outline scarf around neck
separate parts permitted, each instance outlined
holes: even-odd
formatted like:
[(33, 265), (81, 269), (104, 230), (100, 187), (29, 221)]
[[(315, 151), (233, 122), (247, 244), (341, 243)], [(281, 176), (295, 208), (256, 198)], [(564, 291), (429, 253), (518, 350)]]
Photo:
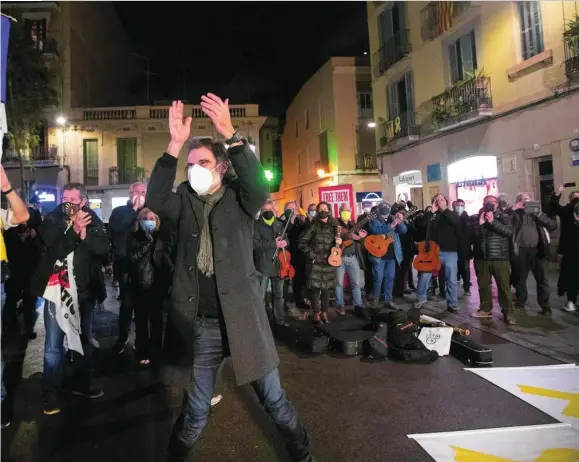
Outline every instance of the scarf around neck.
[(205, 276), (209, 277), (214, 274), (212, 238), (210, 232), (209, 219), (211, 211), (217, 203), (222, 198), (226, 191), (226, 187), (223, 186), (213, 194), (208, 194), (200, 197), (204, 204), (203, 215), (203, 227), (201, 231), (199, 251), (197, 257), (197, 264), (198, 268)]
[(272, 217), (272, 218), (268, 220), (262, 217), (264, 222), (269, 226), (271, 227), (274, 221), (275, 221), (275, 217)]

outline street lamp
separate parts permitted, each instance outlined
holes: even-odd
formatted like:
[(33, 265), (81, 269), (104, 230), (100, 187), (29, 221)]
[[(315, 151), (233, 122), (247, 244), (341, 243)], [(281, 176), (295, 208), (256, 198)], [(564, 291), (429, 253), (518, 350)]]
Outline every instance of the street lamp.
[(374, 122), (370, 122), (367, 124), (368, 128), (374, 128), (376, 127), (376, 123)]
[(61, 116), (60, 116), (56, 118), (56, 123), (59, 125), (63, 126), (65, 125), (67, 121), (65, 117)]
[(325, 170), (323, 169), (318, 169), (316, 173), (319, 178), (323, 178), (325, 175)]
[(264, 171), (266, 180), (269, 182), (273, 181), (274, 175), (272, 171), (270, 170), (266, 170)]

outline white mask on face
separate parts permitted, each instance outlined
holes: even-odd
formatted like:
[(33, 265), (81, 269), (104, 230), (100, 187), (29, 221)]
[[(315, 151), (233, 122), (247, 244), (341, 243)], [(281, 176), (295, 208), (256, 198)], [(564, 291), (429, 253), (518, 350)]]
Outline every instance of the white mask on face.
[(204, 195), (208, 193), (214, 184), (216, 180), (214, 174), (214, 172), (217, 166), (211, 170), (204, 168), (197, 164), (189, 167), (188, 170), (188, 180), (192, 188), (200, 195)]
[(132, 203), (137, 206), (137, 209), (139, 209), (143, 208), (145, 201), (145, 197), (140, 195), (136, 196), (135, 195), (132, 199)]

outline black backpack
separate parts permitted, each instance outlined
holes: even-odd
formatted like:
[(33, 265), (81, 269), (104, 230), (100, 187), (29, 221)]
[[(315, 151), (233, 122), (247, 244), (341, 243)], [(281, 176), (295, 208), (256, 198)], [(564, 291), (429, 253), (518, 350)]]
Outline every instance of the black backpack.
[(368, 357), (375, 359), (385, 359), (388, 353), (387, 334), (388, 326), (384, 323), (380, 323), (378, 329), (374, 335), (368, 339), (369, 348)]
[(388, 356), (390, 359), (417, 363), (431, 363), (439, 358), (438, 352), (428, 350), (418, 338), (420, 327), (409, 320), (404, 312), (397, 311), (390, 314), (390, 318), (388, 326)]

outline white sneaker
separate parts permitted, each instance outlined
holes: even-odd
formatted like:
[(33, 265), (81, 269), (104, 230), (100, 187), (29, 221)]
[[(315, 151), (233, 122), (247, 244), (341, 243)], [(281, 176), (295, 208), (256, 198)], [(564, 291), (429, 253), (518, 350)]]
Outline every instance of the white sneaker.
[(100, 345), (98, 341), (93, 337), (91, 337), (90, 341), (93, 347), (97, 349), (100, 348)]
[(561, 309), (564, 311), (569, 312), (573, 312), (577, 311), (577, 308), (575, 304), (571, 301), (570, 301)]
[(222, 395), (216, 395), (218, 396), (214, 396), (211, 400), (211, 406), (213, 406), (219, 403), (222, 399), (223, 398)]

